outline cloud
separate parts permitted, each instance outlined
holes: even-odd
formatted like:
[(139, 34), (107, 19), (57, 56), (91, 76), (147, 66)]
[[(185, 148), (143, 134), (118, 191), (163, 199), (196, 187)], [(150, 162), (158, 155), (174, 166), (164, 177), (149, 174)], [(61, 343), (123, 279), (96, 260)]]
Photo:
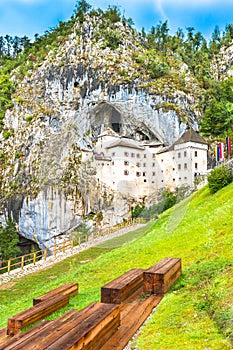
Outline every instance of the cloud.
[(162, 1), (163, 0), (157, 0), (155, 1), (156, 9), (161, 17), (162, 20), (164, 20), (168, 19), (168, 17), (165, 12), (163, 8)]

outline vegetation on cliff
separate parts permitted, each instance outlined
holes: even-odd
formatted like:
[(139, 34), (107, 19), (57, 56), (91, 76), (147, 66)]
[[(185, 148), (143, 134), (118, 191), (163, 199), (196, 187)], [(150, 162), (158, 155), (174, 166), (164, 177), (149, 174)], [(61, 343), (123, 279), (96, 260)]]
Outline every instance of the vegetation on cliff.
[[(92, 41), (101, 43), (99, 50), (109, 49), (113, 51), (121, 47), (127, 47), (131, 56), (128, 62), (130, 69), (125, 68), (120, 56), (113, 58), (115, 69), (111, 83), (118, 82), (132, 83), (135, 79), (141, 80), (141, 87), (159, 95), (171, 95), (175, 91), (182, 91), (189, 96), (194, 96), (194, 107), (190, 99), (190, 108), (198, 117), (203, 134), (212, 137), (219, 138), (232, 135), (232, 118), (231, 113), (233, 106), (232, 90), (233, 84), (232, 78), (223, 74), (213, 65), (222, 49), (225, 49), (232, 44), (233, 34), (233, 25), (227, 24), (224, 32), (220, 34), (219, 29), (215, 28), (211, 39), (208, 43), (203, 35), (192, 27), (187, 28), (185, 33), (181, 28), (173, 35), (169, 34), (169, 30), (167, 22), (160, 23), (152, 27), (148, 34), (143, 27), (140, 33), (133, 28), (133, 20), (122, 15), (116, 6), (111, 6), (105, 11), (99, 9), (95, 10), (84, 0), (78, 0), (73, 15), (69, 21), (60, 23), (56, 28), (50, 28), (41, 36), (36, 34), (33, 43), (26, 36), (22, 38), (6, 36), (0, 38), (0, 128), (4, 130), (4, 115), (7, 109), (13, 106), (12, 99), (16, 91), (15, 99), (19, 102), (22, 96), (17, 90), (17, 86), (25, 75), (31, 75), (48, 57), (48, 53), (53, 52), (52, 57), (56, 55), (72, 33), (84, 40), (85, 33), (84, 28), (89, 24), (93, 31)], [(153, 107), (155, 108), (174, 109), (182, 119), (187, 118), (172, 99), (168, 102)], [(120, 30), (123, 25), (124, 31)], [(110, 70), (110, 66), (105, 68)]]

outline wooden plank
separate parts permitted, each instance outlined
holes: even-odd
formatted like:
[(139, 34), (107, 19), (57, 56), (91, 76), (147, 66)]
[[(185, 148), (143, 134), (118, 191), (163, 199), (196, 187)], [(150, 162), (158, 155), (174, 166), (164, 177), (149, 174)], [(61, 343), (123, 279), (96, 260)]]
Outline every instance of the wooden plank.
[(78, 292), (78, 283), (67, 283), (44, 294), (33, 299), (33, 305), (35, 305), (50, 298), (52, 298), (57, 295), (67, 295), (70, 297), (76, 295)]
[[(96, 303), (99, 304), (99, 309), (87, 318), (81, 323), (62, 336), (49, 347), (50, 350), (66, 350), (70, 349), (85, 350), (89, 350), (93, 349), (98, 350), (107, 339), (116, 331), (120, 324), (120, 307), (117, 305), (100, 303)], [(45, 347), (39, 349), (44, 350), (47, 348)]]
[(142, 287), (143, 283), (143, 275), (144, 269), (132, 269), (108, 283), (101, 288), (101, 302), (108, 303), (119, 304), (122, 302), (138, 289)]
[(2, 344), (6, 344), (5, 343), (9, 337), (7, 334), (7, 327), (3, 327), (5, 328), (0, 329), (0, 347)]
[(124, 304), (122, 312), (124, 315), (121, 321), (121, 325), (111, 338), (107, 341), (103, 345), (99, 350), (123, 350), (133, 336), (147, 318), (151, 313), (153, 309), (157, 306), (162, 299), (162, 296), (152, 295), (144, 301), (137, 300), (130, 305)]
[(7, 334), (13, 336), (16, 334), (24, 327), (34, 323), (39, 320), (51, 314), (55, 311), (65, 306), (69, 303), (69, 296), (63, 295), (59, 295), (59, 296), (52, 298), (54, 299), (49, 299), (38, 304), (8, 319)]
[(147, 270), (143, 273), (143, 277), (144, 281), (143, 284), (143, 288), (144, 292), (147, 292), (157, 294), (163, 294), (168, 291), (171, 286), (182, 273), (181, 263), (181, 259), (177, 258), (165, 258), (160, 262)]
[(30, 342), (31, 340), (32, 335), (36, 334), (40, 331), (47, 327), (49, 323), (53, 322), (51, 321), (42, 321), (40, 324), (34, 327), (23, 333), (20, 333), (20, 334), (13, 337), (7, 336), (7, 339), (4, 344), (0, 344), (0, 350), (8, 350), (15, 349), (19, 344), (21, 349), (22, 349), (22, 347), (21, 343), (27, 339), (29, 339)]
[[(77, 315), (77, 310), (72, 309), (68, 311), (63, 315), (61, 316), (55, 321), (50, 321), (48, 325), (44, 328), (40, 329), (29, 337), (22, 337), (20, 342), (18, 344), (14, 344), (5, 350), (20, 350), (22, 349), (27, 350), (31, 350), (32, 348), (32, 343), (33, 345), (33, 349), (36, 349), (36, 344), (42, 340), (45, 333), (46, 334), (52, 333), (54, 332), (65, 323), (71, 319), (76, 315)], [(13, 340), (16, 336), (12, 338)]]

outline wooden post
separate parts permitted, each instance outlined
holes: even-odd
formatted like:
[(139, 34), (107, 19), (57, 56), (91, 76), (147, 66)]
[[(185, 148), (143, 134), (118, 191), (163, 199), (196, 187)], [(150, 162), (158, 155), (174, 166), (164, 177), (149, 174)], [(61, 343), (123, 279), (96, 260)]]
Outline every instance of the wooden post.
[(66, 247), (66, 245), (64, 241), (62, 244), (62, 251), (64, 254)]
[(21, 259), (21, 267), (23, 270), (24, 264), (25, 259), (24, 258), (26, 257), (22, 256)]
[(53, 250), (54, 254), (54, 257), (56, 257), (57, 251), (57, 246), (55, 245)]
[(71, 239), (70, 244), (71, 249), (73, 249), (74, 245), (74, 241), (72, 240)]
[(44, 251), (43, 258), (44, 256), (44, 261), (46, 261), (47, 255), (47, 248), (45, 248)]
[(36, 252), (34, 252), (33, 255), (33, 263), (35, 266), (36, 260)]
[(8, 275), (10, 273), (11, 261), (12, 260), (8, 260), (8, 268), (7, 266)]

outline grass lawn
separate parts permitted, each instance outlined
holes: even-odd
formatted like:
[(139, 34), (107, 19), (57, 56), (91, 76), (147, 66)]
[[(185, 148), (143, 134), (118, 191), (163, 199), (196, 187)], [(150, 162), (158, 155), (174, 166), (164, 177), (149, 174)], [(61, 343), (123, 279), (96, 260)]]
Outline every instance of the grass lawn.
[(49, 318), (55, 318), (66, 310), (73, 308), (81, 309), (91, 302), (100, 300), (100, 288), (104, 284), (128, 270), (135, 267), (140, 268), (148, 268), (165, 257), (178, 257), (182, 258), (183, 273), (177, 282), (165, 296), (158, 307), (133, 341), (132, 346), (136, 346), (141, 350), (202, 350), (206, 349), (217, 350), (231, 350), (233, 343), (233, 268), (233, 184), (210, 196), (207, 186), (173, 208), (163, 213), (158, 220), (136, 231), (102, 244), (45, 270), (14, 281), (7, 286), (0, 287), (0, 301), (1, 327), (6, 326), (7, 318), (32, 305), (32, 298), (41, 294), (64, 283), (77, 281), (79, 285), (79, 294), (71, 299), (70, 305)]

